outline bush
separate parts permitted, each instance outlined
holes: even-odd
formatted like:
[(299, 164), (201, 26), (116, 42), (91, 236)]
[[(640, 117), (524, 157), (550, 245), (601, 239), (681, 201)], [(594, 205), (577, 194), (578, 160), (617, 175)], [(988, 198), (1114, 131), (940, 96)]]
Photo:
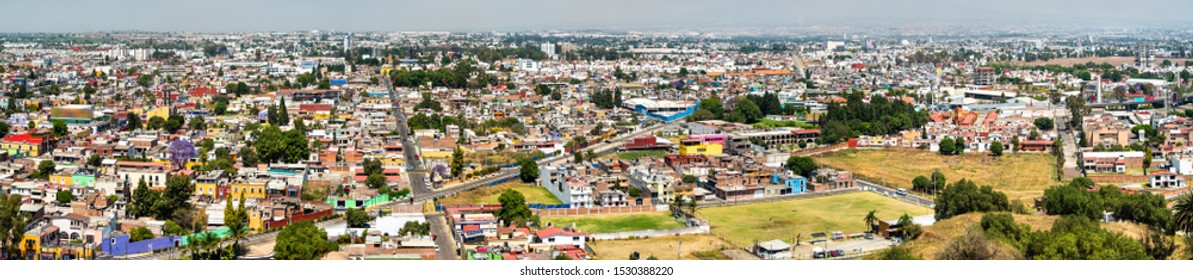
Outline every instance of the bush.
[(1010, 206), (1007, 197), (1004, 193), (995, 191), (989, 186), (984, 186), (979, 188), (971, 181), (963, 179), (945, 188), (935, 200), (935, 216), (937, 220), (941, 220), (966, 213), (975, 212), (983, 212), (1010, 211)]

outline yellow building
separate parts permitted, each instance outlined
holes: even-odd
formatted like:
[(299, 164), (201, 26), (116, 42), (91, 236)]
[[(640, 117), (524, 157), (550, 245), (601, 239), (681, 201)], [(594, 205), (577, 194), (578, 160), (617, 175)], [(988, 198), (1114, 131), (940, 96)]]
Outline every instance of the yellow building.
[(44, 151), (49, 149), (48, 141), (42, 138), (44, 137), (33, 136), (28, 133), (23, 134), (16, 134), (5, 136), (0, 142), (0, 148), (11, 155), (21, 153), (25, 154), (30, 157), (37, 157)]
[(73, 174), (54, 174), (49, 176), (49, 180), (51, 184), (73, 185)]
[(262, 217), (263, 215), (262, 211), (255, 209), (249, 209), (247, 214), (249, 219), (249, 223), (248, 226), (250, 230), (264, 230), (264, 226)]
[(261, 183), (233, 183), (231, 186), (231, 190), (230, 195), (235, 197), (239, 197), (242, 193), (246, 199), (265, 199), (265, 183), (263, 182)]
[(705, 144), (687, 145), (681, 145), (679, 148), (679, 153), (682, 155), (694, 155), (698, 154), (701, 155), (721, 155), (723, 151), (723, 145), (718, 143), (703, 143)]
[(167, 119), (169, 116), (169, 107), (164, 106), (162, 107), (154, 108), (146, 111), (142, 117), (147, 120), (155, 116), (161, 117), (163, 119)]

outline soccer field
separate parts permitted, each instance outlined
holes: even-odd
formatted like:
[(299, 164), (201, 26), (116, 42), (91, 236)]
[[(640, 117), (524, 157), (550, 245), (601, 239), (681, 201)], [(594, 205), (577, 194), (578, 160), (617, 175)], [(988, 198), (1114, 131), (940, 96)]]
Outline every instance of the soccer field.
[(750, 246), (755, 242), (779, 239), (792, 244), (797, 235), (802, 234), (802, 241), (809, 241), (812, 232), (841, 231), (850, 234), (863, 232), (868, 229), (864, 223), (864, 218), (869, 211), (877, 210), (877, 216), (883, 220), (893, 220), (905, 214), (915, 216), (933, 213), (932, 209), (904, 202), (869, 192), (857, 192), (848, 194), (721, 207), (706, 208), (698, 210), (697, 215), (709, 221), (711, 225), (712, 233), (723, 238), (737, 246)]

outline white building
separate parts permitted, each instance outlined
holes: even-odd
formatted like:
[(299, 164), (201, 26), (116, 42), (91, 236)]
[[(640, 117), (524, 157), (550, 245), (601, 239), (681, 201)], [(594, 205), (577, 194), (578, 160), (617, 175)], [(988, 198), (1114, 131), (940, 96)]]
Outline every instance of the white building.
[(1183, 177), (1176, 173), (1164, 170), (1153, 171), (1149, 176), (1149, 183), (1152, 188), (1182, 188), (1186, 186), (1186, 182)]
[(594, 207), (593, 198), (594, 188), (586, 181), (579, 177), (575, 169), (565, 166), (546, 166), (540, 166), (540, 181), (541, 185), (554, 195), (562, 202), (566, 204), (570, 204), (570, 208), (587, 208)]

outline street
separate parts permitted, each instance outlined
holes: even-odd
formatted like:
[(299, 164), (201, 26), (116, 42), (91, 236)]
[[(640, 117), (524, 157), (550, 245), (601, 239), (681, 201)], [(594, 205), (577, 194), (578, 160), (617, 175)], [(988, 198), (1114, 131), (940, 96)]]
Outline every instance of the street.
[(454, 237), (444, 217), (444, 213), (431, 213), (426, 215), (426, 220), (430, 225), (432, 234), (437, 237), (435, 242), (439, 249), (436, 255), (436, 260), (459, 260), (458, 256), (456, 252)]

